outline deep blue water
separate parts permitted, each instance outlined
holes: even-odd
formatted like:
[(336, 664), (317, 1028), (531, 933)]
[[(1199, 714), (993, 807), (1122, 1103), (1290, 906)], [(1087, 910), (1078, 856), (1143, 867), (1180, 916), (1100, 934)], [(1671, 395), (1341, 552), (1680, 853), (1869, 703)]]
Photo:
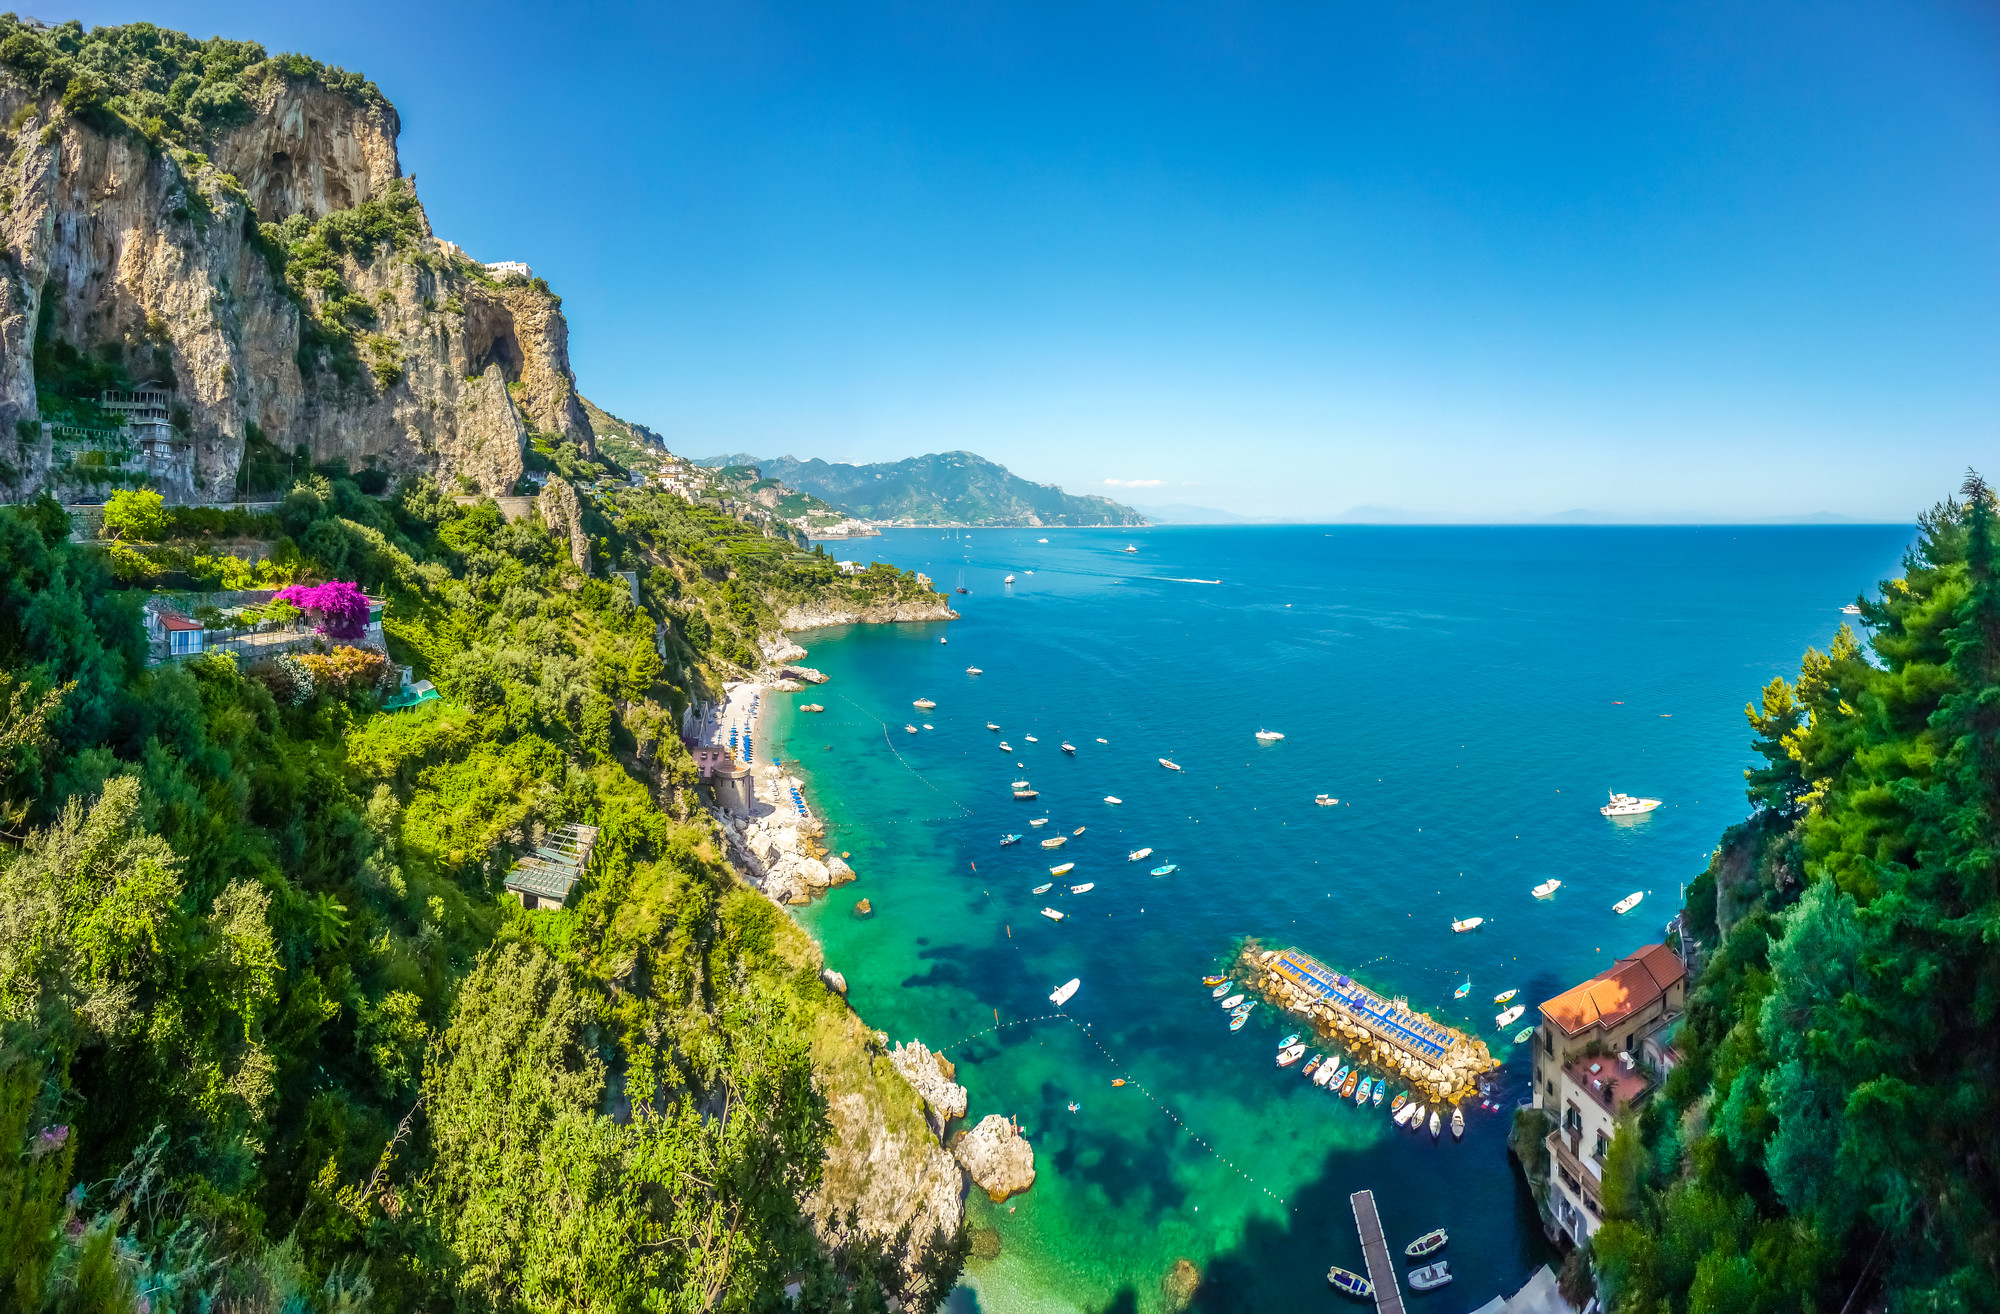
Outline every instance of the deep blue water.
[[(948, 1050), (971, 1094), (971, 1122), (992, 1111), (1017, 1116), (1037, 1149), (1038, 1183), (1003, 1207), (974, 1194), (972, 1221), (999, 1230), (1000, 1257), (970, 1263), (961, 1309), (1160, 1309), (1162, 1276), (1183, 1257), (1205, 1274), (1198, 1309), (1337, 1309), (1326, 1266), (1362, 1267), (1347, 1194), (1372, 1187), (1393, 1243), (1444, 1225), (1457, 1284), (1421, 1303), (1437, 1311), (1475, 1308), (1551, 1259), (1504, 1147), (1508, 1115), (1471, 1109), (1463, 1143), (1398, 1133), (1382, 1111), (1340, 1103), (1271, 1062), (1283, 1020), (1262, 1009), (1235, 1035), (1200, 983), (1245, 936), (1292, 945), (1486, 1038), (1503, 1061), (1494, 1097), (1509, 1108), (1525, 1095), (1525, 1058), (1494, 1027), (1493, 994), (1518, 987), (1528, 1008), (1658, 938), (1725, 828), (1744, 816), (1745, 702), (1842, 623), (1839, 607), (1896, 570), (1909, 527), (1788, 528), (1161, 528), (1138, 531), (901, 531), (828, 550), (927, 571), (947, 590), (964, 577), (958, 622), (826, 630), (800, 636), (833, 682), (811, 694), (828, 712), (801, 715), (781, 696), (766, 727), (776, 753), (797, 764), (862, 880), (803, 913), (871, 1025)], [(1648, 817), (1614, 823), (1596, 812), (1609, 789), (1665, 799)], [(1059, 1019), (1045, 996), (1072, 976), (1084, 984)], [(1063, 860), (1077, 865), (1046, 897), (1029, 893)], [(1033, 841), (1087, 826), (1057, 855)], [(1528, 890), (1553, 875), (1565, 883), (1551, 902)], [(1623, 918), (1610, 905), (1636, 890), (1647, 900)], [(1453, 918), (1485, 917), (1478, 933), (1453, 935)], [(1041, 790), (1034, 804), (1010, 797), (1017, 778)], [(1146, 874), (1164, 858), (1181, 864), (1171, 878)]]

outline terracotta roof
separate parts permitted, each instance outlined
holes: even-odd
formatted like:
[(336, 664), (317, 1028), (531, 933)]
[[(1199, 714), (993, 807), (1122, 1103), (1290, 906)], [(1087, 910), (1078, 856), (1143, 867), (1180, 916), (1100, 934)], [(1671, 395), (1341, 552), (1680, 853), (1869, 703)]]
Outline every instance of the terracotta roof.
[(1685, 969), (1677, 956), (1663, 944), (1648, 945), (1618, 962), (1608, 971), (1540, 1005), (1542, 1015), (1572, 1035), (1597, 1025), (1610, 1027), (1659, 1000), (1668, 988), (1684, 979)]
[(158, 613), (162, 627), (169, 631), (191, 631), (204, 629), (202, 625), (176, 612), (160, 609)]

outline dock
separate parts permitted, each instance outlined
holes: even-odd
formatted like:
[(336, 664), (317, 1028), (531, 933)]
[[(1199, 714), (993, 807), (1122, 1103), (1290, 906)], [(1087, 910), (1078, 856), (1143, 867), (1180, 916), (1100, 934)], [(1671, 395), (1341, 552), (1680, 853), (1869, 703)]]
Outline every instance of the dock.
[(1371, 1190), (1362, 1190), (1351, 1195), (1350, 1199), (1365, 1258), (1368, 1279), (1374, 1288), (1377, 1314), (1406, 1314), (1397, 1270), (1385, 1239)]

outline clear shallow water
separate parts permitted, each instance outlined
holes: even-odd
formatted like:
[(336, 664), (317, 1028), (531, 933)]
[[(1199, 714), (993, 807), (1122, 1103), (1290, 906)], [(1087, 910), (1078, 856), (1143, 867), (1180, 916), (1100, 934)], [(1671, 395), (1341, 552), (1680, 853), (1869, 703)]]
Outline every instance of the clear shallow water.
[[(1206, 1277), (1196, 1309), (1338, 1309), (1328, 1265), (1363, 1268), (1347, 1196), (1372, 1187), (1393, 1244), (1442, 1225), (1454, 1287), (1423, 1300), (1434, 1310), (1470, 1310), (1552, 1258), (1504, 1148), (1509, 1115), (1470, 1108), (1463, 1142), (1407, 1134), (1272, 1063), (1277, 1038), (1297, 1027), (1260, 1007), (1242, 1032), (1228, 1030), (1200, 977), (1217, 970), (1244, 936), (1296, 945), (1384, 992), (1486, 1037), (1502, 1066), (1494, 1098), (1507, 1109), (1527, 1094), (1525, 1049), (1508, 1042), (1532, 1018), (1535, 1005), (1660, 934), (1722, 831), (1746, 812), (1744, 703), (1843, 620), (1837, 608), (1895, 570), (1906, 528), (1161, 528), (1141, 531), (894, 531), (879, 540), (829, 545), (834, 555), (880, 558), (971, 588), (955, 623), (827, 629), (801, 637), (832, 682), (810, 694), (773, 698), (768, 750), (796, 763), (860, 882), (803, 911), (856, 1008), (891, 1037), (946, 1048), (970, 1094), (970, 1122), (995, 1111), (1017, 1117), (1036, 1149), (1037, 1184), (1006, 1206), (973, 1192), (974, 1224), (998, 1229), (998, 1258), (972, 1260), (954, 1308), (985, 1311), (1161, 1309), (1163, 1278), (1178, 1258)], [(1646, 818), (1610, 822), (1596, 812), (1610, 788), (1667, 800)], [(1530, 1017), (1497, 1034), (1491, 998), (1518, 987)], [(1079, 976), (1083, 987), (1052, 1019), (1047, 995)], [(1028, 778), (1042, 792), (1033, 804), (1011, 798), (1010, 781)], [(1085, 825), (1058, 854), (1034, 842)], [(1610, 905), (1634, 890), (1648, 893), (1621, 919)], [(1452, 918), (1484, 916), (1476, 933), (1455, 935)], [(1558, 876), (1553, 900), (1532, 899), (1532, 885)], [(1053, 863), (1077, 866), (1039, 897)], [(1146, 871), (1166, 859), (1181, 871), (1161, 880)], [(1037, 915), (1044, 904), (1071, 914), (1059, 924)], [(1281, 743), (1259, 744), (1259, 727), (1285, 732)]]

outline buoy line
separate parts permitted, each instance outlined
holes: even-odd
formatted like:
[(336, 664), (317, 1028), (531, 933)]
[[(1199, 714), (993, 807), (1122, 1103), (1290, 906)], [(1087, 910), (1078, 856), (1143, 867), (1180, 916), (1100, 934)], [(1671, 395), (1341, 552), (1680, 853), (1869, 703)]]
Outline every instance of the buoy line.
[(953, 803), (967, 817), (976, 815), (973, 810), (940, 789), (923, 774), (907, 761), (896, 747), (890, 732), (890, 724), (842, 693), (835, 695), (868, 718), (877, 720), (883, 731), (885, 743), (902, 766), (931, 789)]

